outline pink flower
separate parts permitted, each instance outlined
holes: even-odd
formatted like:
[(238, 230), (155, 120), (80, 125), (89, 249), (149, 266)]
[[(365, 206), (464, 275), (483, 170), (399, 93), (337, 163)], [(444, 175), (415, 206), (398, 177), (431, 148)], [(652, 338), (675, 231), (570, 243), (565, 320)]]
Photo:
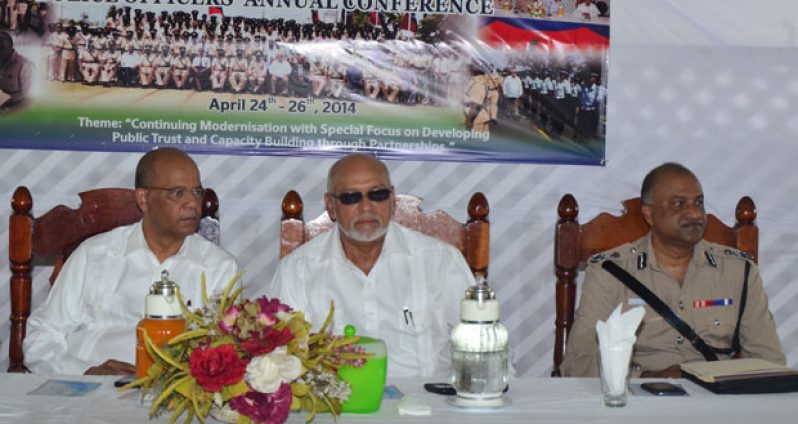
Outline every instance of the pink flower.
[(278, 312), (283, 312), (287, 313), (291, 311), (291, 307), (280, 303), (279, 299), (275, 298), (270, 299), (264, 296), (256, 299), (261, 311), (258, 317), (258, 321), (261, 325), (270, 326), (276, 324), (277, 320), (276, 316)]
[(239, 358), (232, 344), (224, 344), (216, 348), (204, 347), (199, 347), (193, 350), (189, 357), (189, 362), (191, 374), (196, 380), (206, 391), (213, 392), (217, 392), (221, 391), (223, 385), (229, 385), (237, 383), (242, 379), (249, 361), (248, 360)]
[(222, 319), (219, 323), (221, 330), (226, 333), (233, 333), (234, 327), (238, 317), (241, 312), (237, 306), (231, 306), (225, 313)]
[(253, 390), (241, 396), (229, 400), (230, 407), (241, 414), (246, 416), (257, 423), (265, 423), (274, 424), (283, 423), (287, 420), (291, 405), (292, 399), (292, 392), (289, 384), (283, 383), (275, 393), (269, 394), (260, 393)]
[(242, 340), (239, 344), (242, 349), (251, 357), (253, 357), (271, 352), (278, 347), (286, 345), (292, 340), (293, 336), (288, 328), (283, 328), (280, 332), (270, 327), (268, 327), (262, 330), (260, 334), (252, 333), (250, 338), (246, 340)]

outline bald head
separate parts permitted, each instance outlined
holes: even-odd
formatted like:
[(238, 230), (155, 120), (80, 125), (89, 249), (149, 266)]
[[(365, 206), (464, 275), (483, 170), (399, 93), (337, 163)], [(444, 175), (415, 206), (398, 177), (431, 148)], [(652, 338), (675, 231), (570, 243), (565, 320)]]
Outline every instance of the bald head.
[(135, 176), (135, 188), (146, 188), (152, 186), (159, 168), (164, 169), (180, 164), (185, 164), (190, 163), (196, 170), (196, 165), (191, 157), (181, 150), (175, 148), (167, 147), (153, 150), (145, 154), (140, 160), (137, 166)]
[(672, 162), (667, 162), (655, 168), (648, 173), (643, 181), (641, 189), (641, 200), (644, 205), (651, 205), (653, 201), (653, 194), (657, 185), (670, 176), (688, 176), (692, 178), (698, 183), (698, 180), (694, 173), (684, 166), (678, 163)]
[(365, 170), (377, 170), (382, 177), (382, 182), (385, 187), (391, 187), (390, 175), (387, 168), (383, 162), (373, 156), (361, 153), (353, 153), (342, 158), (333, 164), (328, 173), (327, 188), (327, 193), (334, 193), (337, 183), (342, 176), (345, 176)]

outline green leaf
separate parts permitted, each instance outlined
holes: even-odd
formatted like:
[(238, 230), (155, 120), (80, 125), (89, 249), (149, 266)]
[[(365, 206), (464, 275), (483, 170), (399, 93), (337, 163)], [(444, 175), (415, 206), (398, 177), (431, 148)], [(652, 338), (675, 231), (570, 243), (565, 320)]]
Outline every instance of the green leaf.
[(196, 392), (196, 390), (199, 386), (195, 385), (195, 390), (192, 394), (191, 398), (193, 410), (196, 414), (197, 418), (199, 419), (201, 423), (205, 423), (204, 417), (202, 414), (202, 408), (200, 407), (199, 400), (198, 401), (199, 396)]
[(183, 341), (192, 339), (206, 336), (208, 333), (208, 329), (199, 329), (182, 333), (174, 337), (168, 341), (168, 345), (172, 346), (173, 345), (183, 342)]
[(201, 289), (203, 306), (207, 306), (208, 304), (208, 299), (206, 285), (206, 277), (204, 272), (202, 272), (201, 275)]
[(223, 316), (227, 312), (229, 297), (232, 288), (244, 272), (238, 272), (231, 280), (225, 288), (222, 296), (219, 311), (220, 316)]
[(182, 371), (188, 371), (188, 366), (181, 364), (154, 344), (148, 335), (146, 330), (144, 330), (143, 333), (146, 344), (148, 351), (152, 351), (155, 355), (151, 355), (152, 357), (156, 355), (164, 361), (168, 363), (174, 367)]
[[(159, 396), (154, 400), (150, 409), (150, 414), (151, 418), (154, 415), (158, 408), (165, 399), (175, 391), (176, 387), (182, 383), (182, 379), (176, 381), (163, 390)], [(191, 378), (189, 377), (183, 377), (186, 378)]]
[(191, 397), (195, 390), (196, 381), (194, 377), (189, 375), (188, 378), (181, 379), (182, 383), (178, 385), (175, 389), (178, 393), (188, 399)]
[(193, 422), (193, 417), (194, 419), (195, 414), (193, 409), (189, 408), (187, 414), (186, 420), (184, 422), (185, 424), (189, 424)]
[(174, 424), (177, 420), (183, 413), (189, 404), (189, 398), (184, 398), (175, 406), (174, 411), (170, 419), (169, 423)]
[[(183, 314), (186, 319), (192, 321), (196, 322), (201, 325), (204, 321), (197, 315), (192, 313), (184, 302), (179, 287), (176, 287), (176, 292), (180, 307)], [(203, 276), (204, 278), (204, 273)]]
[(223, 386), (222, 389), (221, 394), (224, 401), (227, 401), (231, 399), (245, 394), (249, 392), (249, 388), (244, 378), (236, 384)]
[(326, 318), (320, 330), (319, 329), (319, 333), (325, 333), (333, 318), (335, 307), (334, 308), (334, 303), (331, 299), (330, 304), (330, 309)]

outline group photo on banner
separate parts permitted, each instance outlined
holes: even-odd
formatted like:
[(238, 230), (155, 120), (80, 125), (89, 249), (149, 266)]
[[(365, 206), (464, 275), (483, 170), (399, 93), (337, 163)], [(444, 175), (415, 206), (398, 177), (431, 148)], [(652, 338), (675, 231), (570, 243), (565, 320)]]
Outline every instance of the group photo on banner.
[(62, 0), (0, 0), (0, 147), (92, 151), (145, 151), (157, 146), (171, 146), (202, 154), (332, 156), (355, 151), (371, 152), (388, 159), (500, 162), (560, 163), (603, 165), (605, 156), (606, 111), (609, 58), (609, 0), (401, 0), (217, 0), (182, 2), (135, 0), (77, 2)]

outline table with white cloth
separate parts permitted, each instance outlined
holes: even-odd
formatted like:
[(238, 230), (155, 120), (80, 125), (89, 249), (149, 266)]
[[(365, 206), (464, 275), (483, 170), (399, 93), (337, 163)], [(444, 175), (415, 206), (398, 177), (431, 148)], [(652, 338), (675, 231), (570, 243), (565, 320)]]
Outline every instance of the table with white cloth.
[[(798, 414), (798, 393), (758, 395), (715, 395), (686, 380), (679, 380), (690, 396), (676, 397), (660, 397), (644, 394), (631, 394), (627, 406), (622, 408), (609, 408), (602, 405), (598, 379), (552, 378), (523, 378), (511, 380), (508, 394), (512, 404), (503, 408), (475, 410), (463, 409), (447, 404), (445, 396), (425, 393), (421, 381), (407, 379), (392, 381), (405, 396), (414, 394), (430, 404), (433, 413), (429, 416), (402, 416), (397, 411), (397, 400), (385, 399), (379, 412), (372, 414), (345, 414), (337, 419), (337, 423), (398, 423), (407, 424), (419, 422), (464, 424), (471, 423), (606, 423), (619, 424), (626, 423), (645, 424), (690, 422), (706, 424), (713, 423), (723, 424), (747, 422), (794, 423)], [(44, 375), (6, 374), (0, 377), (0, 423), (126, 423), (166, 423), (170, 417), (162, 416), (150, 421), (148, 417), (148, 407), (141, 404), (135, 391), (120, 393), (114, 387), (115, 377), (73, 376), (49, 377), (68, 380), (101, 382), (102, 386), (82, 397), (64, 397), (28, 394), (48, 380)], [(291, 413), (289, 423), (304, 423), (307, 413)], [(318, 414), (313, 423), (333, 423), (330, 414)]]

